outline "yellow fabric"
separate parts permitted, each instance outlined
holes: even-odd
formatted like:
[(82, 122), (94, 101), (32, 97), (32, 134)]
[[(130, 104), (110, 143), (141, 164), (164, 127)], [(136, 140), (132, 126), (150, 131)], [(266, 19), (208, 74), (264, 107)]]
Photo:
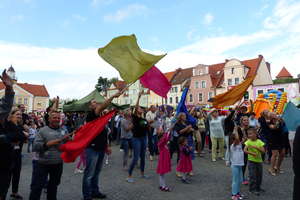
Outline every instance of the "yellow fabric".
[(220, 107), (229, 106), (235, 104), (235, 103), (243, 98), (243, 96), (251, 84), (252, 84), (255, 77), (256, 76), (253, 76), (248, 78), (238, 85), (226, 92), (218, 95), (213, 98), (213, 107)]
[(108, 44), (104, 47), (98, 49), (98, 53), (104, 60), (110, 64), (119, 71), (120, 75), (124, 81), (128, 83), (132, 83), (139, 79), (143, 74), (147, 71), (162, 58), (167, 54), (162, 55), (158, 55), (158, 56), (143, 52), (138, 46), (136, 36), (134, 35), (116, 37)]
[[(212, 151), (211, 156), (212, 154), (212, 159), (217, 159), (217, 156), (220, 158), (223, 158), (224, 156), (224, 148), (221, 147), (224, 147), (224, 138), (219, 138), (211, 137), (212, 147)], [(217, 149), (218, 146), (222, 148), (219, 148), (219, 155), (217, 155)]]

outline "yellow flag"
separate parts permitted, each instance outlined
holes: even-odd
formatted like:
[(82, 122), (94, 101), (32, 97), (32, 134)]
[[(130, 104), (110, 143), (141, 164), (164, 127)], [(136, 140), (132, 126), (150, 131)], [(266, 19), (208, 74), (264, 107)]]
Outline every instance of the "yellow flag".
[(137, 42), (136, 36), (134, 35), (116, 37), (108, 44), (104, 47), (98, 49), (98, 53), (104, 60), (110, 64), (119, 71), (120, 75), (124, 81), (128, 83), (132, 83), (139, 79), (143, 74), (147, 71), (162, 58), (167, 54), (161, 55), (153, 55), (142, 51), (138, 45)]
[(255, 77), (256, 76), (253, 76), (246, 79), (241, 83), (228, 91), (224, 93), (220, 94), (216, 96), (212, 99), (213, 107), (220, 107), (229, 106), (235, 104), (235, 103), (243, 98), (243, 96), (251, 84), (252, 84)]

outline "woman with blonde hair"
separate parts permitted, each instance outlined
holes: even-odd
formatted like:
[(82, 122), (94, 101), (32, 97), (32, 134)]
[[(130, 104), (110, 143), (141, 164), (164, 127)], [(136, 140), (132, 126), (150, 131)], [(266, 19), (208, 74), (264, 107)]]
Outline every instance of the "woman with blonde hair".
[(12, 138), (15, 138), (12, 140), (11, 165), (12, 167), (9, 174), (9, 180), (8, 184), (10, 185), (10, 182), (12, 182), (12, 194), (9, 196), (14, 199), (23, 199), (23, 197), (18, 194), (19, 183), (22, 164), (22, 154), (21, 156), (23, 144), (26, 140), (26, 136), (22, 124), (22, 114), (20, 110), (19, 109), (15, 109), (13, 110), (12, 110), (7, 119), (4, 123), (4, 131), (10, 134)]

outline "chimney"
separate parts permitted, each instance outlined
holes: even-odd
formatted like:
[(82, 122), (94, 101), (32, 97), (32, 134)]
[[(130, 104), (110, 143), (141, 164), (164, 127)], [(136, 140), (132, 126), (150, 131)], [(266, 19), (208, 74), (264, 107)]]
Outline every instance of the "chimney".
[(230, 60), (227, 59), (225, 59), (225, 63), (226, 63)]
[(263, 57), (260, 53), (258, 56), (259, 58), (263, 58)]

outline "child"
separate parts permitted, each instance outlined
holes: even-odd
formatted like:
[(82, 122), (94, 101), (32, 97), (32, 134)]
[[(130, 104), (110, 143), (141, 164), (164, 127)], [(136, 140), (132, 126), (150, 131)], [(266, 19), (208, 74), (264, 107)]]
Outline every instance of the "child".
[(159, 156), (157, 168), (156, 172), (159, 174), (159, 181), (160, 187), (158, 188), (162, 191), (169, 192), (170, 190), (166, 185), (164, 175), (169, 172), (171, 171), (171, 161), (170, 154), (167, 143), (170, 139), (170, 134), (168, 133), (163, 133), (165, 132), (161, 129), (158, 130), (160, 131), (157, 131), (159, 141), (158, 142)]
[(236, 134), (232, 134), (230, 140), (232, 144), (230, 146), (230, 158), (232, 173), (232, 200), (236, 200), (240, 199), (242, 195), (240, 193), (240, 187), (243, 180), (243, 175), (242, 166), (244, 166), (244, 153), (241, 141), (240, 140), (238, 135)]
[(265, 151), (264, 146), (264, 142), (263, 142), (259, 139), (257, 139), (257, 131), (256, 129), (251, 127), (247, 131), (248, 136), (248, 140), (245, 142), (245, 146), (244, 151), (248, 156), (248, 166), (250, 182), (249, 187), (250, 192), (258, 196), (260, 195), (260, 192), (264, 192), (265, 191), (261, 188), (262, 178), (263, 168), (262, 161), (263, 163), (262, 157), (262, 153), (266, 152)]
[(188, 173), (192, 172), (192, 159), (191, 155), (192, 151), (192, 148), (188, 146), (188, 141), (186, 137), (182, 136), (178, 139), (178, 140), (180, 151), (180, 156), (178, 164), (176, 169), (177, 171), (182, 173), (182, 175), (181, 179), (183, 183), (187, 184), (191, 183), (186, 178)]
[(37, 132), (37, 127), (35, 123), (33, 122), (31, 122), (29, 130), (29, 134), (28, 141), (27, 151), (28, 153), (32, 152), (33, 143)]

